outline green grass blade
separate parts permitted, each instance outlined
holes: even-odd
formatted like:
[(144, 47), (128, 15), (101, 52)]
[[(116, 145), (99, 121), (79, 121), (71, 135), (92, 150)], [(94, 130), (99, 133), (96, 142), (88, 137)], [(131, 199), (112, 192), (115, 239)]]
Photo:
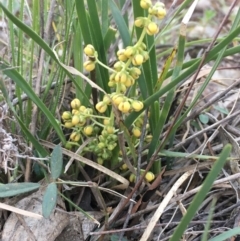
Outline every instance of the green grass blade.
[(0, 88), (8, 105), (8, 106), (14, 114), (15, 118), (17, 119), (23, 133), (27, 139), (28, 140), (31, 142), (41, 156), (44, 157), (48, 155), (48, 153), (37, 140), (31, 133), (28, 128), (27, 128), (25, 123), (23, 122), (22, 121), (17, 114), (10, 100), (6, 89), (2, 80), (1, 78), (0, 81)]
[(113, 0), (110, 0), (109, 4), (111, 9), (112, 15), (115, 21), (117, 26), (120, 33), (120, 35), (123, 41), (124, 47), (126, 47), (130, 45), (131, 43), (131, 38), (129, 32), (129, 30), (123, 17), (120, 10), (119, 9)]
[(232, 149), (230, 143), (223, 148), (223, 149), (218, 159), (214, 164), (211, 170), (208, 174), (200, 190), (195, 196), (188, 209), (187, 208), (187, 212), (181, 220), (180, 224), (178, 225), (171, 238), (170, 241), (174, 241), (179, 240), (181, 236), (182, 236), (190, 221), (191, 221), (205, 197), (211, 188), (212, 185), (225, 163)]
[(206, 222), (204, 232), (202, 236), (201, 241), (208, 241), (208, 234), (210, 229), (211, 223), (212, 217), (213, 219), (214, 207), (215, 205), (217, 200), (215, 197), (212, 201), (209, 214), (208, 216), (207, 223)]
[(14, 69), (10, 69), (9, 66), (8, 66), (1, 64), (0, 65), (0, 69), (3, 69), (3, 73), (5, 74), (15, 82), (27, 95), (41, 110), (45, 115), (58, 135), (61, 141), (64, 143), (66, 142), (65, 137), (62, 131), (62, 130), (52, 114), (49, 110), (41, 100), (34, 92), (32, 89), (21, 75)]
[(240, 234), (240, 227), (235, 227), (237, 228), (234, 228), (230, 230), (226, 231), (223, 233), (209, 240), (210, 241), (224, 241), (239, 234)]

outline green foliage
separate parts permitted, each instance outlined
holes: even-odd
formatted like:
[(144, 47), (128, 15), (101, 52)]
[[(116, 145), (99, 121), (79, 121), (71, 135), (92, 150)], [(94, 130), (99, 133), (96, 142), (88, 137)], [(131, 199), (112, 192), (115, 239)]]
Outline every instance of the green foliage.
[(51, 178), (56, 179), (61, 175), (63, 165), (62, 150), (60, 146), (61, 145), (56, 145), (54, 149), (53, 150), (50, 161)]
[(16, 183), (0, 184), (0, 198), (10, 197), (21, 194), (28, 192), (34, 191), (38, 189), (40, 186), (40, 184), (36, 183), (30, 183), (24, 182), (26, 183)]
[(179, 239), (183, 234), (187, 226), (194, 216), (197, 211), (199, 207), (202, 203), (209, 190), (210, 190), (213, 183), (217, 177), (217, 176), (226, 162), (227, 157), (228, 158), (231, 151), (231, 145), (229, 144), (224, 147), (218, 159), (214, 164), (211, 170), (204, 181), (202, 186), (198, 193), (195, 196), (193, 200), (187, 210), (187, 212), (181, 220), (180, 224), (179, 224), (171, 238), (170, 241), (174, 241)]
[[(96, 1), (89, 0), (59, 1), (64, 14), (49, 11), (51, 1), (45, 1), (44, 10), (40, 6), (39, 1), (32, 1), (30, 8), (32, 19), (31, 25), (26, 22), (24, 16), (24, 0), (19, 3), (19, 16), (15, 15), (15, 0), (10, 0), (4, 4), (0, 3), (3, 15), (8, 19), (11, 58), (1, 57), (0, 68), (4, 77), (10, 78), (14, 83), (16, 100), (13, 102), (3, 78), (0, 79), (0, 89), (5, 100), (15, 119), (12, 123), (11, 130), (14, 134), (22, 135), (27, 145), (31, 146), (36, 157), (45, 157), (49, 155), (44, 140), (56, 144), (50, 159), (50, 169), (53, 182), (48, 185), (43, 200), (43, 216), (48, 218), (57, 204), (57, 187), (55, 181), (60, 177), (63, 167), (63, 158), (61, 145), (75, 152), (79, 148), (79, 155), (93, 155), (97, 163), (122, 174), (124, 167), (137, 179), (135, 174), (144, 175), (140, 169), (142, 154), (147, 165), (153, 157), (167, 157), (167, 160), (186, 158), (185, 150), (169, 151), (180, 130), (185, 126), (184, 120), (195, 107), (223, 58), (240, 52), (240, 46), (232, 44), (235, 40), (239, 40), (240, 24), (240, 10), (236, 15), (229, 33), (222, 37), (217, 38), (213, 46), (207, 51), (207, 55), (185, 61), (185, 55), (188, 48), (200, 44), (210, 45), (213, 39), (204, 39), (189, 41), (186, 37), (186, 24), (179, 24), (181, 19), (192, 0), (185, 0), (175, 11), (169, 15), (166, 23), (158, 13), (163, 13), (164, 17), (166, 13), (163, 5), (155, 5), (150, 8), (141, 6), (142, 1), (132, 1), (133, 19), (124, 14), (125, 1), (104, 0)], [(202, 188), (191, 204), (171, 240), (176, 240), (182, 235), (217, 176), (230, 151), (230, 147), (226, 146), (204, 182)], [(178, 99), (178, 88), (197, 74), (203, 65), (211, 62), (213, 66), (197, 93), (187, 106), (184, 98)], [(7, 197), (38, 189), (40, 184), (28, 183), (0, 185), (0, 197)], [(217, 13), (212, 10), (205, 10), (203, 18), (203, 24), (213, 19)], [(161, 172), (162, 161), (155, 161), (151, 168), (153, 177)], [(39, 25), (39, 21), (47, 24), (49, 15), (52, 17), (50, 36), (43, 35), (46, 26)], [(69, 176), (77, 177), (81, 168), (73, 164), (69, 169)], [(199, 115), (199, 120), (206, 126), (209, 122), (209, 117), (204, 112)], [(237, 232), (237, 228), (218, 236), (219, 241)], [(190, 157), (205, 160), (215, 157), (203, 155), (194, 155)], [(214, 108), (224, 114), (229, 114), (227, 109), (215, 105)], [(73, 82), (72, 90), (67, 93), (67, 82)], [(40, 89), (35, 88), (35, 79), (40, 80)], [(69, 104), (69, 100), (80, 101), (77, 106)], [(169, 43), (170, 47), (163, 49), (158, 47)], [(111, 240), (119, 239), (117, 235), (112, 235)], [(15, 173), (22, 173), (22, 170), (16, 169)], [(70, 199), (63, 197), (74, 206)], [(37, 107), (36, 116), (32, 114)], [(130, 78), (130, 84), (125, 84)], [(173, 108), (177, 107), (178, 112)]]
[(49, 218), (54, 209), (55, 209), (57, 201), (57, 185), (54, 183), (50, 183), (47, 187), (43, 197), (42, 207), (42, 211), (43, 217), (48, 218)]

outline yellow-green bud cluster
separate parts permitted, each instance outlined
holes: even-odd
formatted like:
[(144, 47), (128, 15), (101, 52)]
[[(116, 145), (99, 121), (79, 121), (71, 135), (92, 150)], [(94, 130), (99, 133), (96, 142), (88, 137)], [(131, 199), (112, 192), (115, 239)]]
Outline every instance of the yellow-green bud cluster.
[(97, 54), (93, 46), (89, 44), (84, 48), (84, 53), (85, 53), (88, 58), (89, 56), (88, 60), (85, 61), (83, 65), (83, 66), (85, 70), (90, 72), (91, 71), (95, 69), (95, 55)]
[[(153, 6), (151, 0), (142, 0), (140, 1), (140, 5), (143, 9), (147, 9), (150, 16), (153, 16), (159, 19), (163, 19), (166, 15), (166, 11), (164, 3), (158, 2), (154, 5)], [(138, 17), (135, 21), (135, 26), (141, 28), (145, 28), (147, 34), (149, 35), (153, 35), (158, 33), (159, 31), (158, 25), (154, 22), (149, 19), (151, 18), (143, 17)]]
[[(155, 179), (155, 175), (151, 172), (150, 171), (146, 173), (145, 178), (145, 179), (147, 182), (151, 182)], [(136, 180), (136, 176), (132, 173), (129, 177), (129, 181), (131, 182), (135, 182)], [(141, 175), (144, 175), (142, 174), (146, 171), (142, 169), (141, 169)]]

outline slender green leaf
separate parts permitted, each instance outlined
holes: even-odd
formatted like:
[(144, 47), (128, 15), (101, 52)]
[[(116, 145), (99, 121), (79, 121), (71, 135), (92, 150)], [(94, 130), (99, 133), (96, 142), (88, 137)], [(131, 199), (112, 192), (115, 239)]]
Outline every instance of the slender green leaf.
[(110, 0), (109, 4), (112, 12), (112, 15), (115, 21), (119, 31), (122, 39), (123, 41), (124, 47), (126, 47), (130, 45), (131, 44), (131, 40), (129, 32), (129, 30), (123, 17), (121, 12), (113, 0)]
[(208, 234), (210, 229), (211, 223), (211, 221), (213, 217), (214, 209), (217, 199), (215, 197), (212, 201), (209, 214), (208, 217), (207, 222), (205, 226), (204, 232), (202, 236), (201, 241), (207, 241), (208, 239)]
[(61, 146), (60, 145), (56, 145), (53, 150), (51, 157), (50, 164), (51, 171), (51, 175), (53, 179), (56, 179), (61, 175), (63, 163), (62, 150)]
[(43, 197), (42, 210), (42, 214), (45, 218), (49, 218), (54, 209), (55, 209), (57, 201), (57, 185), (54, 183), (52, 183), (47, 186), (47, 187)]
[(22, 76), (14, 69), (8, 68), (10, 67), (3, 64), (0, 64), (0, 69), (3, 69), (3, 73), (5, 74), (15, 82), (27, 95), (41, 110), (45, 115), (49, 121), (63, 143), (65, 143), (66, 142), (65, 137), (62, 131), (62, 130), (52, 114), (49, 110), (41, 100), (34, 92), (32, 89)]
[(27, 182), (23, 183), (14, 183), (4, 184), (0, 184), (0, 198), (10, 197), (13, 196), (36, 190), (40, 187), (40, 184), (36, 183), (30, 183)]
[(237, 228), (234, 228), (230, 230), (226, 231), (219, 235), (209, 240), (210, 241), (224, 241), (239, 234), (240, 234), (240, 227), (235, 227)]
[(197, 211), (199, 207), (202, 203), (205, 197), (211, 188), (213, 183), (214, 182), (225, 163), (232, 149), (230, 143), (223, 148), (223, 149), (218, 159), (214, 164), (211, 170), (208, 174), (200, 190), (195, 196), (188, 209), (187, 208), (187, 212), (182, 218), (180, 223), (177, 227), (170, 240), (171, 241), (179, 240), (179, 239), (183, 234), (189, 223), (192, 219)]

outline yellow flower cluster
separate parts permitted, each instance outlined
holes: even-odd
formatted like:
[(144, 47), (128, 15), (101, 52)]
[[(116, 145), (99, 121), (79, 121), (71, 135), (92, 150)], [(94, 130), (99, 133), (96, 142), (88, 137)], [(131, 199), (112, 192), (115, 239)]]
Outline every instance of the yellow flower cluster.
[[(111, 89), (111, 93), (106, 94), (95, 106), (96, 110), (102, 115), (100, 116), (93, 114), (93, 109), (87, 107), (81, 104), (80, 100), (76, 98), (71, 101), (71, 111), (64, 111), (62, 114), (63, 125), (65, 128), (72, 129), (67, 145), (70, 149), (73, 143), (79, 146), (88, 136), (92, 136), (92, 140), (83, 148), (83, 153), (90, 152), (96, 154), (96, 159), (99, 164), (103, 164), (105, 160), (111, 159), (113, 151), (117, 145), (118, 141), (117, 132), (115, 128), (115, 119), (113, 107), (118, 109), (122, 113), (123, 120), (130, 112), (138, 112), (143, 110), (144, 106), (143, 102), (139, 100), (138, 94), (132, 95), (134, 92), (135, 85), (141, 74), (140, 66), (149, 59), (149, 56), (146, 45), (143, 41), (146, 34), (151, 35), (157, 34), (159, 30), (158, 26), (152, 19), (155, 17), (161, 20), (166, 14), (164, 3), (159, 3), (153, 4), (151, 0), (140, 0), (140, 6), (148, 12), (148, 17), (140, 17), (136, 19), (134, 23), (136, 27), (143, 28), (142, 34), (135, 45), (126, 47), (117, 51), (117, 61), (112, 68), (101, 63), (98, 58), (98, 54), (93, 45), (89, 44), (85, 46), (84, 53), (87, 58), (83, 65), (86, 71), (93, 71), (97, 63), (106, 68), (110, 71), (108, 85)], [(142, 135), (143, 123), (143, 115), (140, 115), (133, 124), (130, 129), (133, 141), (136, 146), (139, 144), (139, 139)], [(151, 142), (152, 138), (149, 128), (149, 124), (147, 124), (147, 133), (145, 137), (145, 142)], [(148, 172), (144, 178), (150, 183), (155, 178), (153, 173)], [(112, 112), (109, 116), (103, 116), (108, 109)], [(134, 181), (136, 177), (133, 176), (129, 180)]]
[(153, 16), (159, 19), (163, 19), (166, 15), (166, 11), (164, 3), (158, 2), (154, 5), (152, 4), (151, 0), (141, 0), (140, 3), (141, 7), (148, 10), (149, 16), (150, 17), (138, 17), (135, 21), (135, 26), (138, 27), (143, 28), (145, 29), (147, 34), (149, 35), (153, 35), (158, 33), (159, 31), (159, 29), (156, 23), (152, 21), (151, 20), (151, 16)]

